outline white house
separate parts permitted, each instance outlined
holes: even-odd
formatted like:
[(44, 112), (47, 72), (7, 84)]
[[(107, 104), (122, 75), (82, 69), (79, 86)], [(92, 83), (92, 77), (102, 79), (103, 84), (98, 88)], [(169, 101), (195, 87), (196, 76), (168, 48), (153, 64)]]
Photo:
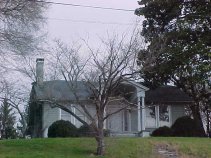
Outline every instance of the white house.
[[(171, 126), (177, 118), (185, 115), (184, 106), (190, 104), (192, 101), (187, 95), (175, 87), (171, 86), (165, 86), (154, 90), (150, 90), (146, 87), (138, 83), (132, 81), (128, 81), (121, 84), (118, 91), (127, 92), (126, 99), (135, 104), (113, 115), (106, 120), (104, 126), (105, 129), (110, 129), (111, 135), (132, 136), (140, 136), (144, 137), (149, 135), (153, 130), (164, 125)], [(66, 81), (59, 80), (51, 81), (43, 81), (43, 59), (37, 59), (37, 81), (32, 86), (29, 111), (29, 125), (32, 137), (47, 137), (48, 129), (52, 123), (58, 120), (68, 120), (78, 128), (82, 125), (75, 117), (57, 107), (53, 107), (49, 102), (45, 102), (44, 100), (54, 100), (68, 107), (78, 116), (85, 121), (90, 122), (85, 116), (78, 105), (74, 101), (74, 96), (68, 86)], [(77, 92), (79, 97), (85, 101), (87, 100), (87, 107), (92, 115), (95, 115), (95, 107), (88, 100), (91, 95), (87, 88), (81, 81), (76, 82), (79, 86)], [(117, 110), (122, 107), (116, 102), (112, 102), (106, 109), (105, 113), (110, 113)]]

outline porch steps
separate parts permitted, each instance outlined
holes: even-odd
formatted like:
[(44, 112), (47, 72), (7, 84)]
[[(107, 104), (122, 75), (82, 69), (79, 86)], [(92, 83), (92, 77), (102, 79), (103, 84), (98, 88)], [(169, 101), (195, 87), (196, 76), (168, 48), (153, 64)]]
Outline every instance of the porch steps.
[(119, 133), (111, 132), (110, 135), (112, 137), (136, 137), (139, 135), (136, 133), (128, 133), (130, 132)]

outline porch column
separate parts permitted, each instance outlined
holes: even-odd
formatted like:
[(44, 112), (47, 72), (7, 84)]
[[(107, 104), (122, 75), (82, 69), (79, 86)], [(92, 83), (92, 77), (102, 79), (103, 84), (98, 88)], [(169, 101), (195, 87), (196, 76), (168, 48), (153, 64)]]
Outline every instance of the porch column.
[(155, 107), (155, 111), (156, 123), (156, 127), (157, 129), (160, 125), (159, 124), (159, 105), (156, 105)]
[(43, 138), (48, 138), (48, 128), (45, 128), (43, 131)]
[(131, 123), (132, 125), (131, 120), (131, 112), (132, 111), (128, 110), (128, 127), (129, 127), (128, 131), (131, 131), (132, 127), (131, 129)]
[(141, 109), (140, 96), (138, 96), (138, 101), (137, 99), (138, 103), (138, 119), (137, 117), (138, 121), (137, 119), (138, 127), (138, 132), (142, 131), (141, 130), (141, 110), (140, 112)]
[(141, 112), (141, 130), (144, 131), (145, 129), (146, 117), (146, 113), (145, 110), (146, 112), (145, 107), (145, 99), (146, 98), (142, 97), (142, 101)]

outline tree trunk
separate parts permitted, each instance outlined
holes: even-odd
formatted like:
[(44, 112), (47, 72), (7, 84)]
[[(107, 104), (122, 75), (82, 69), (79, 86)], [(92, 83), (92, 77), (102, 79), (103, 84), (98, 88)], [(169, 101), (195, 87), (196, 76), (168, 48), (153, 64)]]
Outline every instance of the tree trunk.
[(194, 120), (196, 121), (200, 128), (200, 131), (199, 131), (201, 136), (206, 136), (204, 126), (203, 128), (203, 124), (200, 112), (199, 104), (196, 103), (189, 108), (191, 109)]
[(95, 138), (97, 142), (97, 152), (96, 154), (100, 156), (103, 156), (105, 153), (105, 145), (104, 138), (103, 123), (103, 119), (99, 119), (98, 123), (98, 127), (97, 132)]
[(206, 128), (207, 136), (210, 137), (210, 122), (209, 118), (210, 114), (208, 109), (207, 107), (206, 115), (206, 119), (207, 123)]

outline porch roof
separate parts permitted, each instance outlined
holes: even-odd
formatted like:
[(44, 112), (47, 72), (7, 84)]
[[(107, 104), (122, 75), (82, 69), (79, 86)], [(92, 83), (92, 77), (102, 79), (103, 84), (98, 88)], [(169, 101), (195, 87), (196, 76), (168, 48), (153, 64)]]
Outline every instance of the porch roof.
[(189, 104), (193, 102), (193, 99), (184, 92), (178, 88), (174, 86), (162, 86), (155, 89), (152, 89), (148, 91), (146, 91), (146, 104), (179, 104)]

